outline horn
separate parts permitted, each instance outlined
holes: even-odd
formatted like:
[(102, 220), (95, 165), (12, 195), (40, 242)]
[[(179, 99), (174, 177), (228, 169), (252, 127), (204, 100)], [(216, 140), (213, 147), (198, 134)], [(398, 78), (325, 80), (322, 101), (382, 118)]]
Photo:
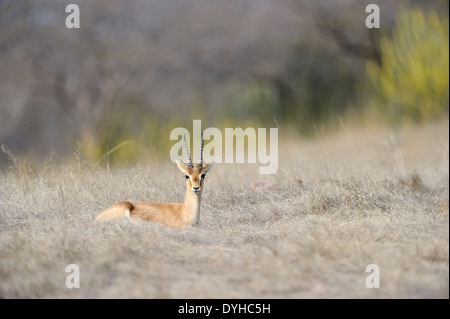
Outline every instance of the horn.
[(187, 145), (185, 136), (185, 134), (183, 138), (184, 140), (184, 146), (185, 154), (188, 166), (191, 167), (193, 167), (192, 160), (190, 156), (189, 150)]
[(201, 134), (201, 144), (199, 158), (200, 156), (199, 161), (199, 166), (202, 166), (203, 164), (203, 147), (204, 145), (203, 132)]

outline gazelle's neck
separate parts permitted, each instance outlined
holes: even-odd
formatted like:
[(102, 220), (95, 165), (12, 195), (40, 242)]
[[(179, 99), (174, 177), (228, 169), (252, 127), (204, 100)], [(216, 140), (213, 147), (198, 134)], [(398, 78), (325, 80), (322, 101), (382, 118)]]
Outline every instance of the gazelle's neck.
[(187, 185), (185, 199), (183, 206), (183, 211), (182, 211), (184, 218), (185, 223), (189, 225), (195, 225), (199, 222), (200, 215), (201, 193), (197, 194), (193, 194), (190, 189), (189, 183), (187, 183)]

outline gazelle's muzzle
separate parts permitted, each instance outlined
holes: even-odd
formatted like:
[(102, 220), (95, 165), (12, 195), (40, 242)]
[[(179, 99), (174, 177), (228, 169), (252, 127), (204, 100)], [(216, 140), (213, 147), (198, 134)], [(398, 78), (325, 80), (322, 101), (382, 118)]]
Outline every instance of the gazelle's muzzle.
[(195, 186), (197, 187), (192, 187), (191, 190), (192, 193), (197, 194), (201, 192), (201, 187), (199, 186)]

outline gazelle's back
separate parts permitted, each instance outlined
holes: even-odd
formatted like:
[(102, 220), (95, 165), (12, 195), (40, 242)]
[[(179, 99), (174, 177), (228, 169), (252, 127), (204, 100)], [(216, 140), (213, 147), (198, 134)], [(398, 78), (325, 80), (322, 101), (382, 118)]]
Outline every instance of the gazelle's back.
[(183, 224), (183, 217), (182, 213), (183, 203), (164, 203), (142, 202), (134, 202), (133, 205), (133, 209), (131, 212), (131, 217), (139, 218), (143, 220), (150, 221), (163, 224), (170, 226), (177, 227), (181, 227)]
[(95, 221), (106, 221), (118, 218), (138, 218), (146, 221), (150, 221), (176, 227), (180, 227), (183, 223), (181, 211), (182, 211), (183, 204), (179, 203), (163, 203), (141, 202), (136, 202), (132, 203), (128, 202), (120, 202), (111, 206), (106, 209), (96, 217)]

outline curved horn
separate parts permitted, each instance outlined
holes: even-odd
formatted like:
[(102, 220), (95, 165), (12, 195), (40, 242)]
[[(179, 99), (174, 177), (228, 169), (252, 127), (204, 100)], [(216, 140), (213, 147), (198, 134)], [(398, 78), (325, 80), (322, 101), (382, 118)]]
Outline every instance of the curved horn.
[(199, 161), (199, 166), (202, 166), (203, 164), (203, 147), (204, 145), (203, 132), (201, 134), (201, 144), (199, 158), (200, 156)]
[(184, 146), (185, 154), (188, 166), (191, 167), (193, 167), (192, 161), (189, 151), (186, 141), (185, 135), (183, 136), (184, 142)]

